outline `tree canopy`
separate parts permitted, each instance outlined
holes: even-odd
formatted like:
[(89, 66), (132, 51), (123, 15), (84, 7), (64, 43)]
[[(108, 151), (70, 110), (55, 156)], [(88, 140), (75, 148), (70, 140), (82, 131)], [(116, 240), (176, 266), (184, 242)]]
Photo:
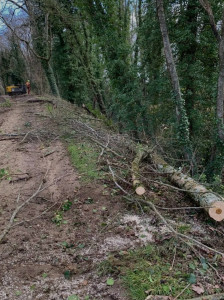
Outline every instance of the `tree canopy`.
[(84, 104), (88, 109), (113, 121), (120, 132), (127, 132), (134, 138), (142, 142), (152, 140), (169, 159), (174, 159), (177, 165), (179, 160), (190, 165), (190, 172), (197, 176), (203, 172), (209, 181), (220, 179), (224, 161), (224, 2), (215, 0), (116, 0), (24, 0), (16, 1), (8, 0), (0, 7), (1, 31), (0, 67), (1, 85), (5, 87), (10, 84), (22, 82), (29, 78), (36, 93), (51, 93), (57, 97), (61, 96), (69, 101), (78, 105)]

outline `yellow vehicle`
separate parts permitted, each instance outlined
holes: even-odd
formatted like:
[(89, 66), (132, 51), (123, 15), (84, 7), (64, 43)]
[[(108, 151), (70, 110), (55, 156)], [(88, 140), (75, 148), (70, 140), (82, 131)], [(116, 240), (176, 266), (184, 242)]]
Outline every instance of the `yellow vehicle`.
[(12, 86), (7, 86), (6, 89), (6, 94), (8, 94), (10, 96), (17, 95), (26, 94), (27, 90), (26, 92), (26, 86), (24, 85), (10, 85)]

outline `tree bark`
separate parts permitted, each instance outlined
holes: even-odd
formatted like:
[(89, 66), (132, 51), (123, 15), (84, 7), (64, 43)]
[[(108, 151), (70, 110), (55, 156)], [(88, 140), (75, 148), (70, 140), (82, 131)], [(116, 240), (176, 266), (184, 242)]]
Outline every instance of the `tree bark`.
[[(138, 5), (136, 15), (138, 22), (138, 30), (141, 29), (142, 23), (142, 0), (138, 0)], [(139, 32), (137, 32), (137, 35), (135, 45), (134, 59), (134, 63), (137, 67), (138, 63), (139, 49)]]
[(216, 111), (218, 123), (218, 133), (220, 140), (224, 141), (224, 11), (223, 9), (222, 24), (221, 33), (220, 37), (219, 46), (219, 71), (218, 86), (217, 105), (217, 111)]
[(60, 95), (57, 84), (54, 72), (51, 66), (49, 61), (42, 61), (43, 68), (46, 74), (46, 76), (48, 80), (52, 94), (56, 96), (56, 97), (60, 97)]
[(166, 22), (164, 9), (163, 0), (157, 0), (157, 13), (164, 46), (164, 52), (166, 59), (167, 68), (169, 73), (172, 86), (174, 94), (176, 105), (176, 115), (179, 126), (179, 135), (183, 145), (185, 149), (185, 154), (188, 158), (192, 158), (192, 149), (189, 134), (189, 123), (188, 118), (186, 113), (185, 102), (183, 98), (182, 98), (179, 80), (173, 56), (167, 27)]
[(180, 27), (180, 31), (186, 27), (186, 23), (191, 24), (189, 28), (189, 34), (184, 34), (184, 37), (182, 37), (182, 44), (179, 48), (178, 53), (179, 58), (178, 59), (180, 63), (184, 66), (184, 69), (179, 76), (183, 76), (184, 80), (182, 81), (183, 87), (185, 91), (185, 96), (184, 96), (186, 107), (186, 112), (189, 120), (189, 124), (190, 136), (194, 131), (197, 126), (197, 122), (195, 117), (195, 113), (197, 108), (195, 108), (195, 101), (197, 94), (195, 84), (195, 75), (192, 71), (192, 66), (196, 63), (197, 59), (196, 55), (198, 46), (197, 36), (198, 32), (198, 11), (199, 3), (194, 0), (189, 0), (186, 9), (182, 8), (181, 15), (178, 22), (178, 26)]
[(154, 152), (153, 151), (150, 155), (152, 161), (157, 167), (159, 171), (167, 175), (170, 181), (177, 185), (181, 189), (185, 190), (195, 202), (199, 205), (204, 208), (204, 210), (208, 213), (210, 217), (217, 221), (222, 221), (224, 218), (224, 198), (208, 190), (203, 186), (190, 177), (166, 163), (163, 159)]
[(219, 42), (220, 38), (220, 36), (216, 26), (215, 20), (211, 6), (208, 0), (199, 0), (199, 1), (202, 6), (206, 11), (209, 17), (210, 24), (213, 32), (218, 42)]
[(217, 40), (219, 44), (219, 74), (217, 92), (216, 116), (218, 124), (218, 134), (221, 141), (224, 142), (224, 11), (223, 9), (222, 18), (221, 33), (219, 33), (219, 32), (216, 25), (215, 20), (211, 6), (208, 0), (199, 0), (200, 3), (207, 13), (209, 18), (210, 24), (211, 27), (215, 37)]
[(176, 114), (178, 121), (179, 122), (180, 122), (181, 116), (181, 112), (178, 103), (180, 103), (182, 100), (180, 87), (179, 80), (174, 60), (170, 43), (169, 36), (166, 23), (165, 16), (164, 8), (163, 4), (163, 0), (157, 0), (157, 10), (160, 27), (161, 32), (164, 46), (164, 52), (166, 59), (167, 66), (169, 73), (173, 90), (175, 94), (175, 97), (177, 101), (176, 110)]

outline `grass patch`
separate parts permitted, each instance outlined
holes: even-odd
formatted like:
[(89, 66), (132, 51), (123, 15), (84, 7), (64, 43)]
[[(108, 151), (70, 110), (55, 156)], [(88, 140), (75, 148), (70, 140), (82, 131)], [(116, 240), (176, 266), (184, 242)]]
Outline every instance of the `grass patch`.
[[(152, 295), (177, 296), (189, 283), (189, 279), (192, 272), (186, 263), (180, 263), (180, 260), (185, 260), (185, 258), (181, 257), (176, 261), (175, 266), (171, 268), (173, 253), (174, 252), (169, 250), (170, 255), (168, 255), (168, 249), (162, 246), (158, 247), (151, 245), (140, 249), (127, 252), (121, 252), (117, 255), (111, 256), (105, 261), (101, 262), (98, 269), (99, 274), (103, 276), (106, 275), (119, 275), (121, 278), (132, 300), (145, 300), (147, 294)], [(194, 294), (189, 286), (178, 299), (184, 299), (191, 298)]]
[(100, 179), (101, 175), (98, 169), (97, 162), (97, 161), (99, 154), (92, 145), (91, 145), (87, 143), (80, 143), (78, 144), (73, 144), (69, 145), (68, 150), (73, 164), (79, 172), (83, 177), (84, 180), (87, 181), (94, 179)]
[(10, 108), (12, 106), (11, 102), (7, 99), (5, 99), (5, 102), (1, 103), (0, 104), (0, 108)]
[(180, 225), (179, 225), (177, 229), (179, 233), (184, 234), (190, 233), (191, 231), (191, 225), (187, 224), (182, 224)]

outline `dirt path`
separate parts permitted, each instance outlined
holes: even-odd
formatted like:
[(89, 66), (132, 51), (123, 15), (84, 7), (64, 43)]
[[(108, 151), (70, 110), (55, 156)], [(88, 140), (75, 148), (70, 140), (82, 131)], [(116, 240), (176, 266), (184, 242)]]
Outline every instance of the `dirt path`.
[[(79, 295), (80, 299), (116, 299), (125, 300), (126, 298), (121, 288), (116, 284), (112, 287), (106, 286), (106, 280), (98, 277), (96, 267), (97, 263), (103, 259), (108, 252), (126, 249), (139, 242), (132, 232), (128, 235), (122, 235), (122, 229), (116, 231), (120, 224), (120, 212), (123, 208), (118, 198), (110, 196), (103, 187), (96, 184), (80, 184), (78, 175), (72, 166), (67, 155), (67, 151), (57, 136), (57, 131), (49, 118), (43, 117), (46, 111), (46, 104), (31, 101), (35, 98), (19, 97), (12, 100), (12, 107), (8, 109), (2, 108), (0, 115), (1, 134), (0, 147), (0, 168), (5, 174), (0, 182), (0, 227), (1, 233), (5, 229), (16, 207), (25, 201), (35, 193), (44, 177), (43, 187), (47, 187), (19, 211), (12, 225), (11, 229), (0, 245), (0, 257), (1, 261), (0, 276), (0, 299), (43, 299), (67, 299), (69, 295)], [(72, 205), (71, 209), (65, 209), (68, 203)], [(105, 235), (104, 224), (106, 224), (107, 232)], [(56, 213), (63, 212), (63, 217)]]
[[(32, 138), (28, 134), (25, 141), (25, 136), (18, 138), (6, 137), (10, 139), (0, 141), (0, 167), (6, 174), (5, 179), (0, 181), (1, 216), (0, 219), (1, 232), (3, 231), (17, 205), (19, 205), (35, 193), (44, 177), (44, 186), (51, 185), (39, 194), (19, 212), (13, 226), (23, 221), (37, 218), (34, 222), (31, 223), (27, 222), (13, 228), (7, 236), (1, 246), (1, 282), (4, 288), (0, 292), (0, 299), (11, 299), (18, 298), (15, 294), (16, 290), (22, 290), (21, 281), (23, 280), (24, 288), (31, 278), (35, 278), (39, 274), (43, 272), (48, 273), (54, 269), (51, 265), (51, 260), (56, 259), (55, 242), (64, 241), (67, 237), (62, 234), (48, 218), (38, 218), (37, 217), (50, 207), (55, 210), (66, 200), (74, 199), (75, 193), (80, 187), (78, 177), (70, 163), (63, 145), (51, 131), (49, 119), (45, 118), (38, 118), (37, 115), (42, 113), (45, 109), (44, 105), (37, 103), (29, 103), (29, 98), (16, 98), (11, 109), (0, 115), (1, 134), (9, 134), (32, 133)], [(24, 293), (22, 299), (33, 299), (29, 290), (24, 298)], [(44, 296), (39, 299), (50, 299)], [(48, 155), (52, 150), (55, 153)], [(20, 195), (19, 202), (17, 196)], [(50, 240), (45, 240), (47, 236)]]

